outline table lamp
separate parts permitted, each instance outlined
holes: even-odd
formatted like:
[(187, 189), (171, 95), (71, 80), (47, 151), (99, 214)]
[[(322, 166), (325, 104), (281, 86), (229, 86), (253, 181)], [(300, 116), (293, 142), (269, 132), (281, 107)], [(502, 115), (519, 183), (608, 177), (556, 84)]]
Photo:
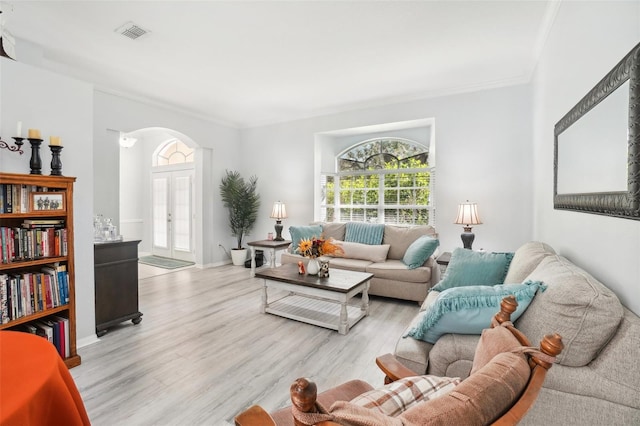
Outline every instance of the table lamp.
[(275, 232), (276, 230), (276, 236), (273, 241), (285, 241), (281, 234), (283, 229), (281, 222), (282, 218), (287, 218), (286, 208), (284, 203), (278, 201), (274, 203), (270, 218), (276, 218)]
[(476, 203), (470, 203), (467, 199), (467, 202), (459, 204), (457, 217), (454, 223), (463, 225), (464, 232), (460, 235), (465, 249), (471, 249), (475, 236), (471, 231), (472, 229), (471, 225), (478, 225), (482, 223), (479, 217)]

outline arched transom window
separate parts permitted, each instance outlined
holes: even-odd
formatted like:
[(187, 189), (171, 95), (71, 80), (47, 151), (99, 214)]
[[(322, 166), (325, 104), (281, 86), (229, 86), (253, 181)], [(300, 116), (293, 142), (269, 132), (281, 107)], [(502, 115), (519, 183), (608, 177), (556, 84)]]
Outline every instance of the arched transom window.
[(433, 207), (431, 201), (435, 168), (429, 166), (429, 152), (427, 148), (413, 141), (400, 138), (378, 138), (364, 141), (351, 147), (336, 157), (336, 174), (323, 174), (322, 179), (321, 220), (342, 222), (351, 221), (360, 221), (395, 224), (433, 224)]
[(194, 161), (194, 150), (178, 139), (169, 139), (153, 158), (153, 165), (156, 166), (172, 165), (176, 164), (189, 163)]

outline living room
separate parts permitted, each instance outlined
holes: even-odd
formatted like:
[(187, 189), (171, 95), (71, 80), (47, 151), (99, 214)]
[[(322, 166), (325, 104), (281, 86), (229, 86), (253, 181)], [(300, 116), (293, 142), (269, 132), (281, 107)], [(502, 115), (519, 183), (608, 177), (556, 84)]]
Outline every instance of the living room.
[[(436, 225), (443, 251), (460, 246), (461, 227), (452, 223), (459, 203), (469, 198), (478, 203), (484, 224), (476, 228), (475, 247), (495, 251), (513, 251), (528, 240), (543, 241), (609, 286), (625, 306), (640, 315), (639, 289), (640, 221), (553, 209), (553, 126), (638, 43), (640, 32), (640, 3), (636, 1), (620, 2), (547, 2), (548, 24), (534, 53), (535, 65), (523, 81), (451, 90), (447, 93), (344, 108), (272, 124), (245, 126), (200, 118), (172, 107), (115, 93), (75, 76), (74, 71), (61, 66), (54, 72), (47, 66), (53, 59), (32, 43), (17, 38), (16, 47), (21, 56), (17, 62), (2, 58), (0, 68), (2, 140), (9, 139), (19, 120), (30, 128), (42, 128), (43, 134), (63, 136), (63, 174), (77, 177), (75, 202), (77, 329), (79, 351), (95, 342), (93, 266), (93, 216), (98, 205), (104, 215), (119, 219), (119, 169), (120, 147), (111, 142), (113, 130), (131, 131), (153, 127), (171, 128), (196, 141), (203, 154), (197, 196), (201, 203), (197, 213), (201, 221), (197, 266), (208, 269), (229, 262), (224, 252), (217, 247), (219, 241), (231, 246), (224, 207), (220, 205), (217, 185), (226, 170), (240, 170), (245, 176), (258, 175), (263, 203), (254, 233), (257, 240), (273, 231), (273, 220), (269, 216), (272, 201), (286, 200), (289, 216), (284, 222), (285, 227), (309, 223), (318, 217), (313, 190), (317, 178), (316, 151), (321, 139), (332, 132), (429, 119), (434, 121), (437, 152)], [(2, 171), (28, 174), (28, 152), (20, 156), (2, 149), (0, 157)], [(43, 153), (43, 164), (48, 164), (47, 153)]]

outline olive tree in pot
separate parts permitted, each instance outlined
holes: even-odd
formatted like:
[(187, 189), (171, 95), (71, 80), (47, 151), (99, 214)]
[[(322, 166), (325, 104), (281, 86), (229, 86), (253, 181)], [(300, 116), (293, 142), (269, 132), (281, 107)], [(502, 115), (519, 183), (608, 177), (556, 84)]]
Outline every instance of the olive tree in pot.
[(237, 246), (231, 250), (232, 259), (233, 265), (243, 265), (247, 257), (247, 249), (242, 247), (242, 238), (252, 230), (256, 222), (260, 205), (260, 198), (257, 192), (257, 177), (253, 176), (247, 181), (236, 171), (227, 171), (225, 176), (221, 179), (220, 190), (222, 200), (229, 213), (229, 223), (232, 233), (236, 238)]

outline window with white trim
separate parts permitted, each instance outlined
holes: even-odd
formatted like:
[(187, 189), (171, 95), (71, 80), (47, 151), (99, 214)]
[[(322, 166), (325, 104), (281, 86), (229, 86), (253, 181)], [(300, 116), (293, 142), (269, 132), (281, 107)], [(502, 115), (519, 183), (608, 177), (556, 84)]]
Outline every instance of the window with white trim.
[(411, 140), (400, 138), (377, 138), (361, 142), (336, 157), (336, 172), (321, 174), (321, 191), (320, 220), (334, 222), (358, 221), (393, 224), (429, 224), (434, 225), (435, 211), (431, 198), (434, 186), (435, 167), (429, 167), (429, 149)]
[(153, 166), (161, 166), (186, 163), (194, 162), (194, 150), (181, 141), (175, 138), (167, 141), (153, 158)]

